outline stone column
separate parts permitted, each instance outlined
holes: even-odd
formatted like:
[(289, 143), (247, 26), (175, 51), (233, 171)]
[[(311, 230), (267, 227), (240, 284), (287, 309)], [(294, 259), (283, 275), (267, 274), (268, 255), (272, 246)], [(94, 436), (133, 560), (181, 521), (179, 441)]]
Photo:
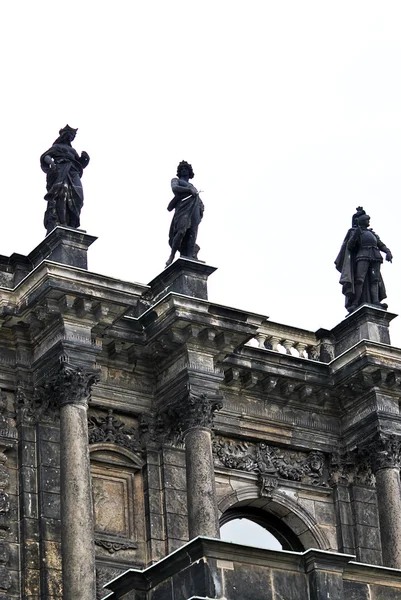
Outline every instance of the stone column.
[(61, 515), (61, 538), (63, 585), (63, 600), (93, 600), (96, 596), (95, 556), (93, 510), (91, 487), (87, 420), (87, 401), (93, 384), (97, 379), (97, 374), (93, 371), (86, 371), (63, 363), (58, 373), (49, 385), (52, 392), (60, 407)]
[(201, 535), (216, 538), (220, 537), (214, 473), (214, 465), (212, 452), (211, 431), (203, 427), (193, 427), (186, 432), (185, 439), (186, 461), (188, 517), (189, 536), (190, 540)]
[(213, 456), (212, 451), (211, 432), (214, 412), (222, 407), (221, 398), (208, 398), (206, 394), (197, 395), (189, 392), (181, 412), (182, 427), (184, 432), (186, 459), (187, 491), (188, 521), (190, 539), (201, 535), (216, 538), (220, 538)]
[(400, 453), (401, 441), (393, 436), (386, 437), (381, 435), (369, 446), (372, 468), (376, 477), (376, 484), (383, 560), (384, 566), (401, 569), (401, 498), (400, 467)]

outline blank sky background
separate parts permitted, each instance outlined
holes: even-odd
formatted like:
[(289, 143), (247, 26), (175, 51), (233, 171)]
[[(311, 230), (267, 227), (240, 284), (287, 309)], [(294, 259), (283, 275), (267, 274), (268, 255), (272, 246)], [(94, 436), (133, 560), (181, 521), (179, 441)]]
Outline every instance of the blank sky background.
[[(120, 278), (147, 283), (161, 271), (169, 254), (168, 233), (171, 214), (165, 209), (172, 196), (170, 182), (181, 159), (192, 163), (195, 173), (194, 184), (204, 191), (205, 215), (199, 231), (200, 259), (219, 268), (209, 281), (210, 300), (269, 315), (271, 319), (310, 329), (331, 328), (345, 317), (344, 300), (333, 263), (357, 205), (362, 205), (371, 216), (371, 225), (395, 254), (393, 263), (382, 266), (391, 312), (401, 311), (400, 165), (401, 161), (401, 4), (397, 1), (268, 1), (116, 1), (14, 2), (0, 7), (2, 138), (0, 151), (3, 228), (0, 245), (0, 254), (28, 253), (44, 238), (45, 180), (38, 157), (48, 148), (66, 123), (79, 129), (74, 148), (88, 151), (92, 159), (83, 176), (85, 203), (81, 216), (82, 228), (99, 238), (89, 251), (89, 269)], [(401, 322), (392, 326), (392, 342), (401, 347)]]

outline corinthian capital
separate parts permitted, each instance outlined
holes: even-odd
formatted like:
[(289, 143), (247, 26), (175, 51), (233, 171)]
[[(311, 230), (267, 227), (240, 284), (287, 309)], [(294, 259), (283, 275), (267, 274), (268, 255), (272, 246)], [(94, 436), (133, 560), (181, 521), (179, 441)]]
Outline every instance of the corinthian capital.
[(213, 428), (214, 418), (215, 412), (221, 409), (223, 405), (223, 396), (204, 393), (197, 394), (191, 390), (187, 390), (185, 395), (158, 413), (157, 418), (159, 440), (164, 437), (164, 442), (169, 441), (175, 443), (182, 443), (186, 432), (194, 427)]
[(379, 433), (376, 438), (366, 447), (372, 467), (374, 473), (381, 469), (390, 468), (400, 468), (400, 460), (401, 440), (392, 435), (388, 436)]
[(38, 418), (45, 417), (53, 414), (57, 414), (60, 408), (67, 404), (76, 404), (86, 406), (90, 397), (92, 387), (99, 379), (98, 371), (72, 366), (66, 363), (62, 363), (56, 373), (46, 379), (43, 384), (35, 389), (34, 408)]
[(73, 367), (63, 362), (54, 380), (54, 392), (60, 406), (67, 404), (82, 404), (87, 405), (90, 398), (92, 387), (99, 379), (99, 373), (94, 370), (83, 369), (79, 367)]

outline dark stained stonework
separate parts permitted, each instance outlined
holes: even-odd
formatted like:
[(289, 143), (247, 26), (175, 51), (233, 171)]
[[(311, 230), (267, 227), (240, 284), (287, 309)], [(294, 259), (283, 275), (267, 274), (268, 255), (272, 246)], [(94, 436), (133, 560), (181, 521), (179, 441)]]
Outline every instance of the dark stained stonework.
[[(193, 259), (179, 258), (147, 285), (129, 283), (87, 271), (87, 251), (94, 238), (78, 230), (57, 226), (29, 256), (0, 257), (1, 296), (0, 319), (0, 597), (49, 600), (102, 600), (107, 597), (139, 600), (205, 598), (287, 600), (366, 600), (396, 598), (399, 592), (401, 487), (399, 477), (401, 422), (399, 399), (401, 391), (401, 351), (390, 346), (389, 325), (395, 316), (379, 307), (361, 306), (331, 330), (309, 331), (271, 321), (265, 316), (214, 303), (208, 299), (207, 280), (215, 269)], [(233, 518), (250, 518), (275, 533), (288, 552), (267, 551), (218, 541), (219, 525)]]

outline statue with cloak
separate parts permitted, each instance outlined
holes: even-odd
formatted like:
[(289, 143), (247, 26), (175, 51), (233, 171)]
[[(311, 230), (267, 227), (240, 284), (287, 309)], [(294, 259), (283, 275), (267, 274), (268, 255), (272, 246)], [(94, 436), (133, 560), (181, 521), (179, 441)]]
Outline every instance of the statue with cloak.
[(392, 262), (392, 253), (373, 230), (369, 228), (370, 218), (362, 207), (358, 207), (352, 219), (352, 227), (347, 233), (335, 262), (336, 268), (341, 273), (340, 282), (345, 299), (345, 306), (350, 314), (363, 304), (368, 303), (387, 310), (387, 304), (380, 302), (387, 297), (380, 266), (383, 262), (381, 251), (386, 255), (386, 260)]
[(46, 173), (46, 182), (47, 192), (44, 198), (47, 202), (47, 207), (44, 217), (44, 225), (48, 234), (58, 225), (74, 228), (80, 227), (80, 215), (84, 199), (81, 181), (83, 170), (88, 164), (90, 159), (88, 154), (84, 150), (80, 157), (70, 143), (75, 139), (77, 130), (67, 125), (59, 131), (59, 136), (48, 150), (40, 158), (41, 169)]
[(171, 185), (174, 196), (167, 208), (168, 211), (176, 210), (171, 223), (169, 235), (169, 244), (171, 248), (171, 253), (165, 265), (168, 266), (173, 262), (176, 252), (180, 251), (180, 256), (196, 260), (200, 248), (196, 243), (198, 227), (202, 219), (204, 210), (204, 206), (198, 191), (189, 181), (195, 176), (191, 165), (185, 161), (181, 161), (177, 169), (177, 177), (172, 179)]

